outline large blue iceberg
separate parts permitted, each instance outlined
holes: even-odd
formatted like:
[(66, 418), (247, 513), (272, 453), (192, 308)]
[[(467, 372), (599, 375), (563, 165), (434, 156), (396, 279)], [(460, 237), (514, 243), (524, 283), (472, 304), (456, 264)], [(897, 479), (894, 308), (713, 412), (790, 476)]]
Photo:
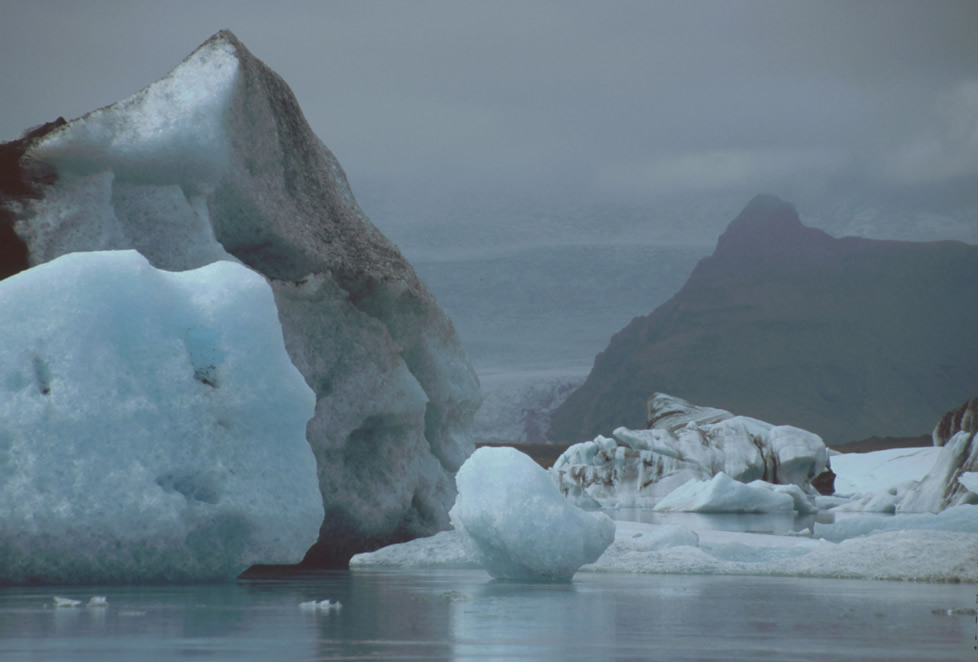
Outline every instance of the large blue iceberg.
[(315, 397), (286, 354), (270, 286), (261, 276), (238, 264), (225, 261), (178, 274), (156, 270), (136, 251), (73, 253), (0, 281), (0, 521), (0, 583), (76, 583), (228, 580), (255, 563), (297, 563), (317, 538), (323, 514), (313, 454), (305, 438), (305, 426), (314, 413)]

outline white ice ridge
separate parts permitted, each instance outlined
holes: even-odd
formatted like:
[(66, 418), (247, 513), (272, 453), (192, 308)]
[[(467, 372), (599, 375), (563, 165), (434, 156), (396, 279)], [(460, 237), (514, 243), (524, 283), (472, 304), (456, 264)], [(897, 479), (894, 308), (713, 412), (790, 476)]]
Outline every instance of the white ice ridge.
[(219, 262), (191, 271), (172, 273), (155, 269), (136, 251), (73, 253), (0, 281), (0, 582), (88, 583), (232, 579), (253, 563), (296, 563), (316, 540), (323, 514), (314, 458), (304, 433), (314, 408), (314, 396), (287, 356), (270, 286), (261, 276), (234, 262)]
[(557, 490), (546, 471), (526, 455), (512, 448), (482, 447), (463, 464), (456, 476), (458, 495), (450, 514), (453, 525), (469, 547), (473, 557), (495, 578), (520, 579), (569, 580), (583, 564), (594, 562), (614, 539), (615, 523), (604, 514), (586, 512), (570, 504)]

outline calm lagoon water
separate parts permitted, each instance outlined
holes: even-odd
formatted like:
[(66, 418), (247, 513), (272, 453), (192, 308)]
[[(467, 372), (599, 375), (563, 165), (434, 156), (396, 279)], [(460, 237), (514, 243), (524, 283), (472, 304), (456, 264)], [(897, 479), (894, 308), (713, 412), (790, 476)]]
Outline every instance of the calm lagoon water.
[[(119, 587), (9, 587), (0, 589), (0, 660), (95, 661), (200, 659), (213, 660), (830, 660), (977, 660), (975, 615), (933, 614), (933, 610), (975, 607), (977, 586), (965, 585), (757, 577), (579, 574), (571, 584), (542, 584), (494, 581), (478, 570), (393, 571), (336, 571), (215, 586)], [(54, 594), (86, 600), (93, 595), (107, 595), (109, 608), (53, 608)], [(344, 606), (337, 612), (312, 612), (298, 608), (300, 601), (338, 599)]]

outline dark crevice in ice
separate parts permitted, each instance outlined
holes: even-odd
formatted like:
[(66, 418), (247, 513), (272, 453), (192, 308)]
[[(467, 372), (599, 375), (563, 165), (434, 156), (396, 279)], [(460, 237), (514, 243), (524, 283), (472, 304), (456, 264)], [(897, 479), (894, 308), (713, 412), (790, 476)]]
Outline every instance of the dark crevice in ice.
[(13, 201), (39, 197), (39, 190), (41, 185), (53, 183), (55, 176), (54, 172), (34, 167), (29, 171), (25, 166), (22, 157), (32, 143), (67, 122), (60, 118), (29, 131), (21, 139), (0, 144), (0, 281), (29, 267), (27, 245), (14, 229), (15, 213), (8, 204)]
[(35, 379), (39, 392), (44, 395), (49, 395), (51, 391), (51, 379), (50, 370), (46, 362), (40, 356), (35, 356), (32, 360), (33, 368)]

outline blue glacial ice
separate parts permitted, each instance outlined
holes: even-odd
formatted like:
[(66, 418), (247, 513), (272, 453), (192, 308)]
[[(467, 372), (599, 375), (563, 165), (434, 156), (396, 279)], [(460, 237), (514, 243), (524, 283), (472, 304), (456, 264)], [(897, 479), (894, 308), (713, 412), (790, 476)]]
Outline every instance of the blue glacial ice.
[(0, 281), (0, 535), (0, 583), (74, 583), (230, 580), (254, 563), (297, 563), (317, 538), (323, 514), (314, 457), (304, 431), (314, 412), (315, 397), (286, 354), (272, 291), (265, 279), (240, 264), (224, 261), (179, 274), (155, 269), (136, 251), (103, 251), (69, 254)]
[(556, 488), (547, 472), (528, 456), (512, 448), (483, 447), (476, 451), (463, 465), (456, 476), (458, 495), (449, 517), (479, 563), (495, 578), (522, 579), (569, 580), (582, 565), (595, 561), (614, 540), (615, 523), (604, 514), (586, 512), (569, 503)]

